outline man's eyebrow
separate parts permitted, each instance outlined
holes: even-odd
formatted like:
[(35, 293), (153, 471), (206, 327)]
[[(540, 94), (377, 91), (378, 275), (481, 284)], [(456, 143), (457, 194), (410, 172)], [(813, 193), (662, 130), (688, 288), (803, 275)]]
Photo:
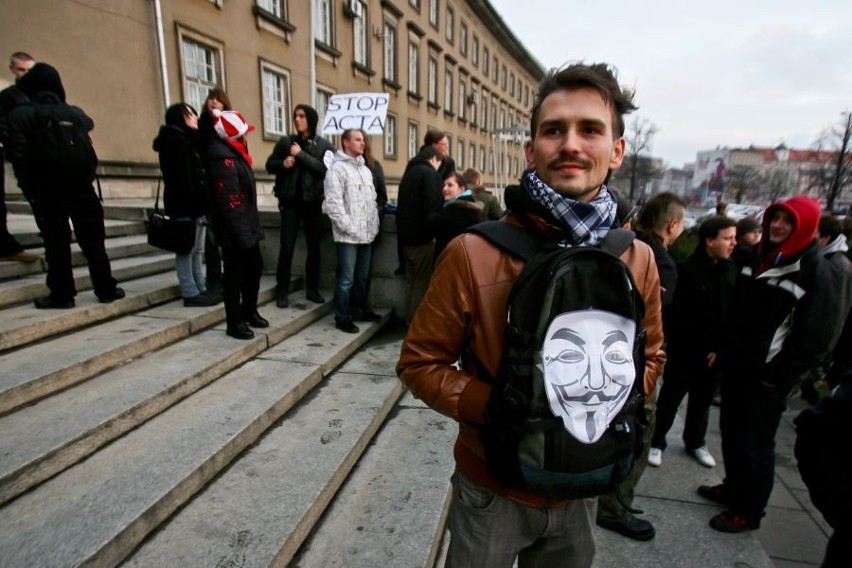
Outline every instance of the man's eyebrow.
[(607, 348), (614, 343), (619, 342), (628, 342), (627, 337), (625, 333), (621, 330), (616, 329), (609, 332), (607, 336), (601, 344), (606, 348)]
[(569, 341), (579, 346), (584, 346), (585, 342), (579, 334), (569, 328), (561, 328), (552, 335), (550, 339), (560, 339)]

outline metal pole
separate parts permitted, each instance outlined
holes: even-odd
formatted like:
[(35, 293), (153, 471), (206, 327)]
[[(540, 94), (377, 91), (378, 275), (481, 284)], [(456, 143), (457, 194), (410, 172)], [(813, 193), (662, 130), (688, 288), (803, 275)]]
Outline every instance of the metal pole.
[(155, 15), (159, 53), (163, 94), (164, 98), (165, 108), (170, 106), (169, 84), (166, 55), (165, 51), (162, 13), (161, 6), (161, 0), (154, 0)]

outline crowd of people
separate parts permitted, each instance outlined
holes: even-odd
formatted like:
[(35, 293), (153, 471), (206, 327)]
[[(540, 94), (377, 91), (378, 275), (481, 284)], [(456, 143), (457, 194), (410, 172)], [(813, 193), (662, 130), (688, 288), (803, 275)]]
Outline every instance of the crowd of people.
[[(761, 219), (731, 220), (722, 209), (699, 225), (695, 251), (676, 263), (669, 250), (683, 231), (687, 204), (672, 192), (653, 195), (633, 218), (633, 207), (606, 182), (625, 157), (624, 116), (636, 109), (632, 91), (621, 86), (611, 66), (576, 63), (550, 73), (541, 84), (531, 114), (531, 139), (525, 146), (527, 167), (518, 185), (506, 188), (507, 213), (484, 188), (480, 171), (456, 172), (446, 133), (431, 128), (401, 178), (396, 210), (399, 261), (405, 280), (404, 318), (407, 330), (396, 372), (417, 397), (459, 422), (446, 566), (534, 566), (590, 566), (594, 553), (591, 523), (639, 541), (655, 537), (655, 527), (634, 515), (633, 492), (646, 464), (662, 468), (676, 411), (687, 396), (683, 448), (706, 468), (717, 466), (706, 442), (710, 405), (719, 400), (725, 477), (721, 485), (697, 487), (699, 495), (726, 506), (709, 524), (724, 533), (759, 529), (773, 485), (776, 432), (789, 395), (799, 389), (811, 404), (848, 389), (852, 374), (849, 311), (852, 300), (852, 266), (841, 220), (821, 211), (818, 201), (801, 195), (771, 204)], [(492, 382), (506, 367), (507, 303), (526, 261), (469, 229), (487, 220), (498, 220), (554, 248), (596, 247), (624, 227), (636, 231), (617, 255), (629, 272), (640, 301), (641, 344), (634, 345), (636, 380), (645, 398), (640, 411), (644, 449), (610, 493), (593, 498), (551, 499), (496, 477), (486, 458), (485, 435), (505, 414), (507, 403)], [(159, 155), (166, 215), (194, 223), (193, 249), (175, 256), (177, 278), (185, 306), (212, 306), (224, 301), (228, 336), (245, 340), (270, 324), (258, 311), (262, 230), (247, 135), (254, 129), (221, 88), (212, 89), (199, 112), (184, 102), (169, 106), (152, 148)], [(292, 113), (294, 132), (278, 140), (264, 167), (274, 178), (281, 224), (276, 307), (290, 305), (293, 257), (300, 228), (305, 238), (305, 298), (320, 305), (321, 237), (329, 221), (337, 255), (333, 307), (336, 329), (357, 334), (357, 322), (381, 319), (369, 306), (372, 258), (387, 200), (383, 168), (371, 153), (366, 131), (345, 130), (339, 150), (317, 132), (318, 112), (300, 103)], [(17, 83), (0, 93), (2, 143), (44, 238), (50, 295), (35, 301), (37, 309), (73, 308), (76, 291), (71, 271), (69, 218), (86, 257), (96, 296), (103, 303), (122, 298), (104, 248), (103, 209), (94, 188), (94, 168), (77, 176), (45, 164), (37, 125), (45, 113), (64, 111), (85, 135), (95, 126), (81, 109), (67, 105), (58, 70), (19, 52), (10, 61)], [(851, 556), (847, 515), (831, 515), (833, 534), (824, 565), (838, 566)], [(627, 362), (620, 352), (605, 360), (603, 378), (595, 384), (591, 368), (578, 380), (585, 404), (595, 397), (603, 400), (614, 375), (606, 365)], [(585, 357), (589, 337), (565, 327), (549, 338), (572, 343), (557, 359), (567, 367)], [(25, 262), (35, 260), (9, 235), (2, 210), (0, 257)], [(843, 503), (850, 504), (851, 476), (834, 475), (827, 482), (805, 479), (825, 494), (830, 482)], [(586, 409), (590, 436), (594, 412)]]

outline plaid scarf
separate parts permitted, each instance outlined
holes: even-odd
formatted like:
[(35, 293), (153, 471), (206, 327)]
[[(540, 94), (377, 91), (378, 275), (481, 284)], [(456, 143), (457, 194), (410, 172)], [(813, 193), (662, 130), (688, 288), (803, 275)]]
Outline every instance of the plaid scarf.
[(558, 193), (539, 178), (534, 170), (528, 170), (521, 179), (522, 185), (532, 199), (545, 207), (565, 230), (568, 237), (562, 244), (566, 246), (593, 246), (602, 240), (613, 225), (616, 215), (616, 200), (603, 184), (598, 194), (591, 202), (585, 203), (568, 198)]

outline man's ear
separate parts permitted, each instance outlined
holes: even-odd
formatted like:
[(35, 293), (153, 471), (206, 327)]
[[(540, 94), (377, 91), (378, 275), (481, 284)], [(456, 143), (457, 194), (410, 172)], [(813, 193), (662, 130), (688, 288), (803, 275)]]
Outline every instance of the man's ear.
[(626, 151), (626, 142), (624, 138), (620, 137), (615, 141), (612, 152), (609, 167), (612, 170), (618, 169), (621, 165)]

